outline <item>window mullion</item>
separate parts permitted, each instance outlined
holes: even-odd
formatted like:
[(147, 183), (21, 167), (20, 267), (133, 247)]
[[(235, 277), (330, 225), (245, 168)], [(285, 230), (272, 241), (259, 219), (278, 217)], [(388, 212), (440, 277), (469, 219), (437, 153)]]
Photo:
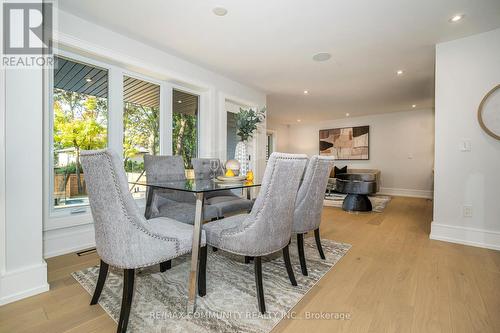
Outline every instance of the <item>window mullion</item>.
[(173, 125), (172, 116), (172, 103), (173, 87), (169, 82), (165, 82), (161, 84), (160, 99), (160, 154), (165, 155), (172, 155), (172, 132)]

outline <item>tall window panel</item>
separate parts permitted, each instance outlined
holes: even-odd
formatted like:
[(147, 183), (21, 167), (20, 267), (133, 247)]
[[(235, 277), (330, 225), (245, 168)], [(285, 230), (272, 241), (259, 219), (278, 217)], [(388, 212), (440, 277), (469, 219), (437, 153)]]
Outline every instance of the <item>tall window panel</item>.
[(236, 117), (236, 113), (230, 112), (228, 110), (227, 115), (227, 146), (226, 144), (227, 150), (227, 160), (234, 159), (236, 146), (239, 141), (237, 134)]
[[(160, 132), (159, 128), (160, 120), (160, 86), (146, 81), (126, 76), (124, 76), (123, 84), (124, 98), (123, 127), (123, 141), (124, 165), (127, 175), (129, 181), (145, 180), (144, 171), (144, 154), (156, 155), (160, 153)], [(144, 197), (145, 191), (145, 187), (130, 185), (131, 190), (135, 198), (140, 198)]]
[(274, 134), (270, 133), (267, 133), (266, 150), (266, 160), (267, 162), (270, 156), (274, 151)]
[(174, 89), (173, 92), (172, 106), (173, 114), (173, 127), (172, 150), (174, 155), (182, 155), (186, 169), (192, 169), (191, 159), (198, 156), (198, 126), (199, 104), (199, 96)]
[(57, 209), (68, 207), (88, 205), (88, 199), (85, 186), (85, 178), (80, 161), (80, 154), (82, 150), (101, 149), (107, 147), (108, 115), (108, 74), (107, 70), (62, 57), (55, 57), (53, 84), (52, 144), (53, 158), (52, 162), (53, 172), (52, 191), (53, 207)]

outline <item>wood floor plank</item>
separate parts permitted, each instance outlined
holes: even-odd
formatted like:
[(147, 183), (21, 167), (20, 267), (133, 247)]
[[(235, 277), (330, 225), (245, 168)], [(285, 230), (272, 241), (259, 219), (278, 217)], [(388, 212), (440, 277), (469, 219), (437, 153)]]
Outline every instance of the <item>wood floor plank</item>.
[[(281, 321), (272, 332), (416, 332), (500, 332), (500, 252), (437, 241), (429, 240), (430, 224), (432, 220), (432, 200), (396, 197), (388, 205), (384, 212), (367, 214), (349, 214), (337, 208), (325, 207), (320, 228), (322, 238), (351, 244), (352, 248), (333, 268), (293, 309), (294, 317)], [(78, 257), (75, 253), (48, 259), (49, 292), (0, 307), (0, 332), (16, 333), (21, 332), (51, 333), (116, 332), (116, 325), (100, 306), (89, 306), (90, 295), (70, 276), (71, 272), (99, 264), (96, 253)], [(339, 315), (333, 319), (312, 319), (322, 315)]]

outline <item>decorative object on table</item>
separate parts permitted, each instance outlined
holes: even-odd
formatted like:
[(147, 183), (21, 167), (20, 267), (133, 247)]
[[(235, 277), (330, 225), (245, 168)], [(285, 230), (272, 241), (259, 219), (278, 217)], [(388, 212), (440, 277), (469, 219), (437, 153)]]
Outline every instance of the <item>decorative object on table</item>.
[[(368, 198), (372, 205), (372, 212), (381, 212), (385, 209), (387, 205), (392, 199), (390, 196), (380, 195), (369, 195)], [(342, 208), (344, 200), (347, 194), (339, 193), (330, 193), (325, 196), (323, 203), (323, 206), (330, 207)]]
[[(222, 176), (217, 176), (217, 178), (216, 179), (220, 181), (225, 181), (236, 182), (245, 180), (247, 178), (244, 176), (239, 176), (231, 175), (227, 175), (227, 172), (226, 175)], [(230, 171), (231, 170), (227, 171), (230, 172)]]
[(218, 169), (219, 171), (220, 163), (219, 159), (212, 159), (211, 158), (210, 163), (211, 179), (216, 179), (214, 178), (218, 175), (217, 174)]
[(492, 89), (485, 95), (480, 104), (478, 110), (478, 120), (481, 127), (487, 134), (496, 139), (500, 141), (500, 84)]
[(249, 169), (248, 162), (248, 140), (252, 138), (260, 123), (265, 119), (266, 108), (265, 107), (258, 111), (251, 109), (246, 110), (240, 107), (240, 112), (237, 113), (235, 117), (237, 130), (237, 134), (241, 141), (237, 143), (235, 150), (235, 159), (239, 161), (241, 165), (241, 169), (240, 170), (242, 175), (246, 175), (246, 173)]
[(231, 170), (233, 174), (233, 175), (238, 176), (239, 174), (241, 165), (239, 161), (234, 159), (231, 159), (226, 162), (225, 166), (226, 172), (226, 176), (229, 170)]
[(252, 170), (249, 170), (246, 175), (246, 180), (250, 182), (253, 182), (254, 178), (254, 174)]
[[(172, 332), (201, 332), (212, 333), (235, 332), (262, 333), (270, 332), (307, 293), (322, 288), (313, 289), (320, 279), (326, 275), (343, 256), (347, 254), (351, 246), (327, 239), (321, 240), (326, 260), (321, 260), (312, 237), (304, 239), (305, 254), (308, 258), (309, 276), (305, 278), (299, 278), (299, 287), (294, 287), (289, 283), (287, 274), (283, 272), (283, 261), (280, 255), (268, 256), (261, 262), (269, 284), (265, 284), (267, 299), (267, 304), (272, 311), (269, 315), (246, 317), (245, 314), (255, 314), (258, 310), (255, 300), (255, 285), (253, 268), (243, 263), (243, 258), (223, 251), (208, 252), (209, 279), (215, 283), (210, 283), (207, 295), (197, 299), (197, 315), (187, 315), (185, 311), (186, 295), (185, 283), (190, 267), (190, 255), (185, 255), (173, 260), (171, 268), (166, 275), (159, 272), (157, 267), (138, 271), (136, 277), (137, 292), (134, 296), (134, 305), (131, 310), (128, 333), (167, 331)], [(98, 303), (115, 322), (119, 319), (123, 279), (120, 272), (111, 268), (105, 285)], [(72, 273), (73, 278), (89, 293), (93, 292), (98, 276), (98, 267), (94, 266)], [(293, 263), (298, 263), (297, 247), (293, 238), (290, 248), (290, 255)], [(160, 316), (151, 316), (152, 311), (160, 311)], [(219, 315), (225, 313), (230, 315), (221, 320)]]
[(351, 127), (331, 129), (321, 130), (319, 132), (319, 151), (321, 156), (332, 156), (337, 160), (369, 160), (369, 126), (360, 126), (358, 127)]
[(336, 186), (336, 191), (347, 194), (343, 202), (342, 208), (346, 211), (353, 212), (367, 212), (372, 211), (372, 206), (371, 202), (368, 198), (368, 195), (376, 193), (376, 189), (377, 185), (375, 177), (373, 174), (352, 174), (346, 173), (337, 175)]

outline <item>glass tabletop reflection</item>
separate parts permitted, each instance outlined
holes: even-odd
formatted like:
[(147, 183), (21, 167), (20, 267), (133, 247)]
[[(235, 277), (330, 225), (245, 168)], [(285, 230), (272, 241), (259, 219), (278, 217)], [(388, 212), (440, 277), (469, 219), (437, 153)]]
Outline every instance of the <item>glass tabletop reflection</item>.
[(154, 181), (140, 181), (130, 182), (130, 184), (155, 188), (181, 191), (195, 193), (203, 193), (224, 190), (241, 189), (261, 186), (260, 183), (245, 181), (223, 181), (208, 179), (187, 179), (189, 180), (177, 181), (166, 181), (162, 182)]

